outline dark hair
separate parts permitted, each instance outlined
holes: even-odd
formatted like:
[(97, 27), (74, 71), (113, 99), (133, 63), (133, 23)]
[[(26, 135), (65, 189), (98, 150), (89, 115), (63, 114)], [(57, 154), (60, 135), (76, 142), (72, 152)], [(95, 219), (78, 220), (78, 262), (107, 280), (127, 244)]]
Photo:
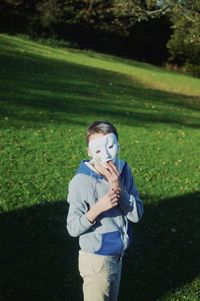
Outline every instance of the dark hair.
[(103, 133), (105, 135), (110, 133), (114, 133), (118, 141), (118, 134), (116, 129), (110, 122), (106, 121), (95, 121), (91, 124), (90, 124), (87, 130), (86, 136), (87, 142), (88, 144), (90, 136), (97, 133)]

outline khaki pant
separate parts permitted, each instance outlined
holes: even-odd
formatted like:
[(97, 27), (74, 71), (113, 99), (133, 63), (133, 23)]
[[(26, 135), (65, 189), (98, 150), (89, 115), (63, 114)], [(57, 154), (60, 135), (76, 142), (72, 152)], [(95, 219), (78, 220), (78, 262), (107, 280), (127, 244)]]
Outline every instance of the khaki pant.
[(122, 262), (122, 258), (118, 256), (104, 256), (87, 253), (79, 251), (79, 268), (80, 274), (83, 279), (83, 287), (84, 301), (117, 301), (117, 298), (119, 290), (121, 274)]

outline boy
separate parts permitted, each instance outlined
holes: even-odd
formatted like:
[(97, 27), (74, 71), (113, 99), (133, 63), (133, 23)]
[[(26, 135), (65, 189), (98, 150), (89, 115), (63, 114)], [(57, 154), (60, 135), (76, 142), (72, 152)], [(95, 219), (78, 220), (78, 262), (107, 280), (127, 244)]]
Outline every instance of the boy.
[(91, 160), (82, 161), (76, 174), (70, 182), (68, 196), (69, 210), (67, 218), (67, 229), (70, 235), (74, 237), (79, 236), (79, 243), (80, 247), (79, 256), (79, 268), (80, 274), (83, 279), (83, 287), (84, 301), (117, 301), (121, 276), (122, 258), (125, 250), (130, 243), (130, 238), (131, 232), (130, 221), (137, 223), (141, 218), (143, 214), (143, 205), (138, 193), (131, 171), (127, 163), (118, 158), (118, 134), (116, 128), (110, 123), (106, 121), (94, 121), (88, 128), (87, 132), (88, 154), (91, 158)]

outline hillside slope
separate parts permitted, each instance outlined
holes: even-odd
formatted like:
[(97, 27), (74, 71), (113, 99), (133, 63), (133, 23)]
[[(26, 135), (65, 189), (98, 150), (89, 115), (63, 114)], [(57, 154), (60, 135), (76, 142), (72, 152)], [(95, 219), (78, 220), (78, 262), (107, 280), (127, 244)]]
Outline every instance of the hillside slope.
[(114, 123), (119, 131), (120, 157), (128, 162), (134, 174), (137, 186), (145, 205), (145, 213), (143, 221), (138, 225), (133, 225), (135, 242), (126, 255), (119, 301), (175, 301), (180, 300), (199, 301), (200, 281), (199, 273), (200, 231), (199, 175), (200, 171), (199, 153), (200, 145), (200, 80), (184, 75), (146, 64), (93, 52), (49, 46), (22, 38), (0, 34), (0, 78), (1, 126), (0, 130), (1, 140), (1, 186), (0, 203), (1, 255), (2, 288), (0, 288), (2, 300), (39, 301), (81, 301), (81, 285), (76, 263), (78, 246), (76, 241), (67, 235), (65, 228), (67, 210), (66, 199), (68, 183), (78, 166), (80, 161), (88, 158), (85, 140), (85, 130), (89, 123), (97, 119), (105, 119)]

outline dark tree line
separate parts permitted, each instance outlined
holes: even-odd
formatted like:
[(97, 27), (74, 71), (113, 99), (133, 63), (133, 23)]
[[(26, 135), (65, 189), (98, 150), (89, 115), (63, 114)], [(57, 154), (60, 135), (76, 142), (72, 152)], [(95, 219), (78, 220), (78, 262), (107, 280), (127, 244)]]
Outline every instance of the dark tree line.
[(84, 48), (91, 48), (102, 51), (122, 55), (156, 64), (166, 63), (167, 61), (178, 66), (185, 66), (186, 69), (196, 74), (200, 73), (200, 0), (66, 0), (1, 0), (0, 5), (0, 30), (4, 32), (17, 33), (24, 33), (34, 37), (48, 37), (66, 40), (74, 42)]

